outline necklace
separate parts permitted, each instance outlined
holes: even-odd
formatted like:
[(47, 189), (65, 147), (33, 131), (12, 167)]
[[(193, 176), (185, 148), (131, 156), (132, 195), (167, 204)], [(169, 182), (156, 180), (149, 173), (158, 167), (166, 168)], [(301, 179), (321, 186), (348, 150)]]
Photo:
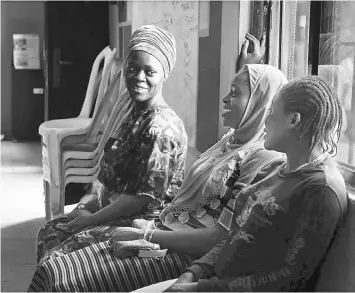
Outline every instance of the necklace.
[(328, 155), (328, 153), (324, 153), (322, 154), (313, 160), (307, 163), (305, 163), (301, 165), (297, 168), (294, 170), (287, 172), (285, 172), (285, 169), (287, 165), (287, 163), (283, 166), (282, 171), (284, 173), (293, 173), (298, 171), (303, 168), (316, 163), (319, 161), (324, 160)]

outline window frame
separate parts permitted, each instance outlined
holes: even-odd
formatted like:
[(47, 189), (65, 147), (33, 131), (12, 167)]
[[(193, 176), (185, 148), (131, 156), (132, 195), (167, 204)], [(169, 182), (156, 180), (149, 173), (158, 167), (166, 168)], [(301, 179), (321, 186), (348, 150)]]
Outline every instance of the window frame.
[[(318, 75), (319, 73), (321, 47), (320, 45), (322, 32), (327, 34), (327, 27), (331, 32), (333, 19), (332, 16), (336, 11), (335, 1), (316, 1), (305, 1), (310, 3), (310, 8), (308, 24), (308, 56), (307, 60), (308, 66), (308, 71), (304, 73), (307, 75)], [(289, 56), (289, 51), (284, 51), (282, 39), (285, 34), (285, 21), (287, 21), (285, 10), (285, 2), (292, 2), (283, 0), (274, 6), (272, 11), (271, 18), (270, 44), (269, 47), (270, 57), (269, 64), (277, 67), (284, 72), (288, 79), (292, 80), (293, 78), (292, 65), (290, 69), (289, 63), (293, 63), (293, 56)], [(354, 158), (355, 146), (355, 141), (349, 140), (348, 147), (347, 162), (337, 160), (343, 167), (347, 167), (355, 172), (355, 162)], [(341, 45), (354, 47), (353, 73), (351, 113), (355, 113), (355, 41), (353, 42), (343, 42)], [(322, 11), (324, 3), (327, 3), (330, 17), (326, 20), (322, 19)], [(334, 59), (336, 54), (332, 54), (330, 64), (340, 64), (337, 59)], [(295, 39), (292, 35), (290, 39), (291, 46), (294, 46)], [(351, 120), (351, 126), (355, 127), (355, 121)], [(282, 64), (282, 60), (287, 60), (288, 64)], [(298, 1), (297, 1), (293, 1), (295, 6)], [(293, 18), (290, 22), (294, 22)]]
[[(132, 1), (117, 1), (118, 11), (118, 26), (119, 42), (118, 55), (121, 59), (125, 57), (125, 49), (127, 46), (132, 34)], [(120, 20), (121, 16), (123, 19), (123, 21)]]

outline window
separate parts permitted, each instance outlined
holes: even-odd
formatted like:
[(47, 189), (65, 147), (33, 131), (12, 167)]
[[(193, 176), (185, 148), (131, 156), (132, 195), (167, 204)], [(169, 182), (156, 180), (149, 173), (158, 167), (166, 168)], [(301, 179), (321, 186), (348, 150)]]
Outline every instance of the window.
[(274, 62), (285, 74), (289, 80), (311, 74), (320, 76), (332, 85), (336, 91), (342, 103), (344, 116), (343, 125), (336, 159), (346, 164), (355, 165), (355, 77), (354, 73), (355, 51), (355, 20), (354, 16), (355, 2), (351, 1), (281, 1), (278, 13), (272, 17), (280, 17), (278, 29), (273, 28), (274, 36), (276, 31), (280, 39), (278, 62)]
[(125, 48), (127, 48), (129, 42), (131, 37), (132, 31), (132, 1), (118, 1), (118, 16), (119, 38), (119, 57), (124, 57), (125, 52)]
[(210, 14), (210, 1), (200, 1), (198, 2), (199, 8), (199, 37), (207, 37), (209, 36), (209, 32)]
[[(319, 34), (314, 36), (319, 41), (318, 54), (318, 64), (312, 63), (312, 71), (328, 81), (335, 89), (342, 103), (344, 118), (338, 151), (337, 159), (348, 164), (355, 165), (355, 154), (354, 150), (355, 140), (355, 85), (354, 81), (355, 33), (355, 20), (354, 16), (355, 6), (355, 2), (349, 1), (325, 1), (320, 3), (319, 15), (320, 21)], [(316, 19), (318, 14), (315, 14)]]

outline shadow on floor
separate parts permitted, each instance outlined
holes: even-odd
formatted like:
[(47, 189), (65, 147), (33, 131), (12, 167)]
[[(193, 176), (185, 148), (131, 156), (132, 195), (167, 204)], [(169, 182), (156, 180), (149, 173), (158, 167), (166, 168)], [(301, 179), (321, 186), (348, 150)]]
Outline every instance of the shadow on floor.
[(40, 228), (45, 222), (45, 217), (40, 218), (36, 218), (15, 223), (13, 222), (1, 222), (1, 292), (26, 292), (36, 268), (36, 243), (37, 233)]
[(42, 168), (42, 163), (41, 142), (31, 142), (19, 143), (8, 141), (1, 141), (1, 167), (37, 167)]

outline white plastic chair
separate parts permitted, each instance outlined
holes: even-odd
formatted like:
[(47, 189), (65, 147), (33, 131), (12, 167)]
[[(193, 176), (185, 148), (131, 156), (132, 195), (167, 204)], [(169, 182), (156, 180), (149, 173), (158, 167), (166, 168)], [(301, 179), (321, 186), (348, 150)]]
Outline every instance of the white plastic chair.
[(120, 127), (122, 123), (128, 116), (132, 109), (133, 105), (130, 101), (129, 95), (126, 91), (121, 98), (115, 106), (111, 116), (114, 114), (113, 119), (109, 119), (107, 123), (107, 129), (102, 136), (98, 145), (87, 145), (85, 149), (83, 146), (82, 150), (70, 150), (64, 151), (63, 158), (62, 162), (64, 165), (62, 169), (65, 173), (65, 178), (67, 175), (74, 174), (83, 175), (92, 174), (89, 170), (90, 168), (94, 168), (100, 160), (103, 149), (109, 137)]
[[(100, 168), (100, 162), (102, 157), (104, 153), (104, 147), (107, 141), (110, 136), (109, 133), (112, 134), (113, 131), (110, 131), (110, 128), (115, 130), (119, 128), (126, 119), (131, 112), (133, 108), (133, 102), (129, 99), (123, 110), (121, 106), (116, 105), (116, 110), (112, 112), (112, 114), (109, 119), (105, 133), (101, 138), (100, 142), (97, 148), (94, 152), (81, 152), (80, 154), (83, 158), (84, 154), (88, 157), (92, 156), (95, 151), (97, 154), (95, 158), (99, 158), (98, 159), (94, 167), (90, 168), (70, 168), (65, 171), (64, 177), (64, 181), (61, 186), (61, 200), (60, 204), (61, 208), (61, 214), (64, 210), (65, 194), (65, 187), (70, 183), (90, 183), (96, 180), (98, 176)], [(113, 120), (115, 120), (114, 126), (111, 127)], [(77, 151), (76, 154), (79, 154)], [(126, 96), (128, 96), (128, 92)]]
[[(65, 189), (67, 184), (76, 182), (77, 183), (91, 183), (97, 179), (100, 167), (100, 161), (104, 153), (104, 147), (110, 136), (121, 126), (133, 109), (133, 103), (131, 100), (127, 91), (125, 91), (117, 101), (109, 118), (102, 136), (99, 143), (94, 151), (68, 151), (64, 152), (63, 158), (81, 157), (73, 161), (93, 161), (95, 162), (91, 168), (73, 167), (66, 169), (63, 167), (62, 169), (64, 172), (61, 177), (62, 178), (60, 186), (60, 201), (59, 203), (61, 215), (64, 211), (65, 195)], [(106, 94), (110, 94), (109, 90)]]
[[(61, 166), (59, 166), (59, 184), (51, 186), (50, 196), (47, 196), (46, 214), (48, 219), (50, 219), (64, 213), (65, 193), (65, 189), (66, 185), (72, 182), (81, 183), (89, 183), (95, 181), (98, 175), (100, 160), (103, 154), (104, 146), (111, 134), (122, 124), (133, 108), (133, 104), (126, 89), (120, 96), (119, 91), (125, 88), (122, 73), (122, 62), (118, 64), (113, 72), (117, 71), (111, 79), (109, 86), (101, 102), (97, 108), (96, 114), (93, 118), (92, 126), (86, 135), (86, 143), (74, 145), (64, 145), (62, 150), (63, 152), (59, 155)], [(97, 135), (99, 129), (103, 124), (105, 128), (98, 144), (90, 143)], [(107, 123), (102, 123), (107, 120)], [(120, 67), (119, 71), (117, 66)], [(86, 167), (93, 166), (90, 168)]]
[[(112, 51), (107, 46), (97, 57), (94, 63), (91, 73), (88, 87), (85, 99), (80, 113), (78, 117), (65, 119), (59, 119), (47, 121), (41, 124), (39, 128), (39, 133), (42, 137), (42, 142), (47, 147), (51, 157), (51, 176), (57, 186), (59, 183), (59, 175), (55, 167), (58, 165), (59, 158), (56, 157), (60, 153), (62, 140), (68, 136), (74, 136), (75, 139), (77, 135), (86, 134), (89, 130), (92, 119), (89, 117), (94, 101), (95, 85), (98, 74), (99, 65), (103, 59), (105, 59), (105, 63), (103, 71), (104, 72), (109, 63), (113, 60), (116, 49)], [(94, 110), (96, 112), (108, 82), (108, 73), (103, 73), (101, 78)]]
[[(85, 99), (79, 116), (74, 118), (53, 120), (45, 122), (40, 126), (39, 131), (42, 137), (42, 158), (44, 174), (44, 188), (46, 204), (46, 209), (47, 221), (52, 218), (50, 210), (56, 210), (60, 207), (53, 207), (53, 201), (50, 200), (51, 195), (55, 198), (56, 186), (59, 186), (60, 180), (59, 176), (61, 170), (57, 167), (61, 166), (60, 161), (60, 154), (62, 147), (62, 142), (67, 140), (67, 143), (79, 142), (83, 140), (90, 129), (104, 92), (106, 90), (112, 63), (116, 50), (111, 51), (108, 46), (98, 55), (94, 62)], [(98, 93), (96, 100), (93, 119), (89, 117), (94, 101), (96, 90)], [(101, 77), (99, 71), (99, 66), (103, 58), (105, 61)], [(98, 77), (100, 82), (98, 87)]]
[(65, 157), (80, 157), (79, 159), (69, 160), (65, 161), (64, 166), (71, 166), (68, 168), (63, 167), (64, 175), (64, 179), (71, 175), (88, 176), (96, 172), (99, 167), (99, 164), (102, 157), (104, 151), (104, 147), (109, 138), (113, 133), (115, 131), (110, 131), (110, 129), (117, 130), (122, 124), (130, 113), (134, 105), (126, 97), (122, 99), (127, 101), (126, 105), (121, 105), (124, 103), (120, 103), (115, 107), (120, 111), (114, 111), (115, 116), (112, 118), (117, 120), (115, 122), (112, 126), (113, 119), (110, 119), (107, 124), (108, 128), (105, 132), (100, 141), (97, 147), (92, 151), (88, 150), (84, 151), (69, 151), (65, 152)]

